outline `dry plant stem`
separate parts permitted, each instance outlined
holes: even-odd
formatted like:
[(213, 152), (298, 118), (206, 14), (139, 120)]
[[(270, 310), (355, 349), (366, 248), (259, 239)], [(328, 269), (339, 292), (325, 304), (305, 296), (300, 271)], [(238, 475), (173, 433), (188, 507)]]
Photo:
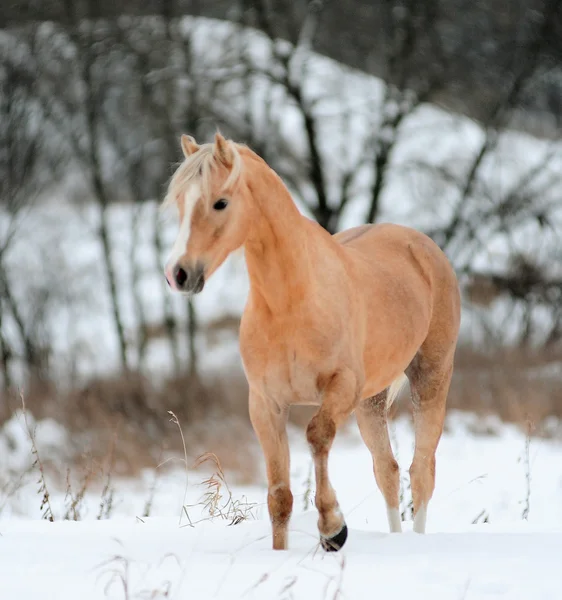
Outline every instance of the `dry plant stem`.
[(55, 520), (50, 501), (50, 496), (47, 485), (46, 480), (44, 467), (39, 454), (35, 439), (35, 435), (28, 422), (24, 396), (23, 392), (20, 391), (20, 397), (22, 405), (22, 409), (26, 430), (32, 445), (32, 452), (35, 457), (35, 465), (38, 467), (40, 475), (39, 484), (40, 482), (39, 492), (42, 496), (40, 510), (45, 509), (42, 516), (43, 518), (52, 522)]
[(70, 468), (67, 468), (66, 479), (66, 485), (67, 483), (65, 498), (65, 502), (70, 497), (70, 505), (67, 509), (64, 516), (63, 515), (63, 520), (70, 520), (70, 514), (72, 510), (73, 516), (73, 520), (78, 520), (76, 507), (75, 498), (72, 491), (72, 486), (70, 480)]
[(489, 515), (488, 510), (484, 509), (473, 519), (472, 524), (475, 525), (481, 523), (489, 523)]
[(106, 481), (102, 492), (99, 511), (97, 519), (100, 520), (104, 518), (109, 518), (113, 505), (113, 496), (114, 492), (111, 486), (111, 475), (115, 462), (115, 451), (117, 435), (117, 428), (116, 426), (114, 433), (111, 446), (107, 457), (106, 466)]
[(111, 482), (110, 474), (108, 473), (107, 481), (102, 492), (102, 495), (100, 503), (100, 507), (97, 519), (99, 520), (104, 519), (109, 519), (113, 506), (114, 489), (110, 486)]
[(112, 575), (104, 587), (104, 595), (108, 596), (111, 587), (114, 582), (118, 580), (121, 583), (123, 591), (123, 595), (124, 600), (130, 600), (131, 597), (129, 591), (129, 560), (123, 556), (119, 555), (116, 555), (100, 565), (100, 567), (107, 566), (108, 568), (107, 573)]
[[(336, 575), (330, 576), (325, 586), (324, 593), (324, 598), (330, 598), (330, 600), (336, 600), (343, 597), (342, 592), (342, 588), (343, 578), (346, 562), (345, 555), (341, 555), (336, 558), (339, 568), (338, 574)], [(335, 589), (333, 595), (328, 596), (329, 588), (332, 583), (336, 584), (335, 585)]]
[(185, 511), (186, 501), (189, 481), (188, 468), (187, 453), (185, 440), (183, 432), (178, 418), (172, 410), (167, 412), (173, 417), (169, 420), (173, 423), (176, 424), (179, 430), (181, 436), (184, 455), (184, 463), (185, 469), (186, 479), (182, 504), (180, 511), (179, 520), (179, 525), (181, 526), (182, 515)]
[[(192, 468), (196, 468), (205, 462), (210, 461), (214, 463), (216, 470), (211, 476), (200, 483), (208, 488), (203, 496), (202, 503), (205, 509), (209, 513), (209, 517), (200, 519), (194, 522), (190, 521), (191, 526), (203, 521), (217, 517), (230, 521), (229, 525), (235, 525), (244, 521), (253, 516), (252, 511), (255, 505), (244, 500), (235, 500), (229, 487), (223, 470), (218, 458), (214, 453), (208, 452), (198, 457)], [(227, 493), (227, 498), (224, 504), (220, 504), (223, 497), (221, 491), (224, 487)]]
[(292, 591), (292, 589), (298, 580), (297, 576), (291, 576), (285, 579), (285, 583), (283, 587), (280, 591), (280, 598), (288, 600), (294, 598)]
[(210, 461), (214, 463), (217, 469), (215, 473), (208, 478), (200, 482), (207, 487), (207, 491), (203, 497), (204, 508), (208, 511), (210, 517), (214, 517), (218, 514), (223, 514), (219, 504), (222, 497), (221, 492), (223, 485), (227, 492), (229, 497), (225, 505), (226, 507), (232, 498), (232, 495), (226, 481), (222, 467), (218, 458), (214, 453), (208, 452), (198, 457), (192, 467), (196, 468), (206, 461)]
[(76, 496), (73, 495), (70, 479), (70, 468), (67, 471), (67, 496), (70, 497), (71, 502), (65, 513), (63, 520), (71, 520), (78, 521), (81, 517), (79, 508), (84, 499), (85, 494), (93, 475), (93, 470), (89, 469), (83, 479), (82, 484)]
[(145, 504), (142, 516), (144, 518), (149, 518), (151, 512), (155, 494), (158, 476), (158, 471), (156, 471), (154, 475), (153, 481), (149, 489), (149, 494)]
[(159, 473), (158, 466), (160, 466), (163, 450), (162, 446), (160, 450), (160, 455), (157, 468), (154, 471), (154, 475), (152, 483), (149, 490), (149, 494), (145, 504), (142, 517), (149, 518), (153, 506), (154, 498), (159, 477)]

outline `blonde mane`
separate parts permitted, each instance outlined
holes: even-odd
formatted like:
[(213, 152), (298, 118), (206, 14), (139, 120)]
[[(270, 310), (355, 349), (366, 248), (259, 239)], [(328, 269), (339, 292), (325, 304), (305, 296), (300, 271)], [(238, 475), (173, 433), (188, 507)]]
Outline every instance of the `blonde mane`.
[[(212, 175), (219, 163), (219, 159), (214, 155), (215, 145), (211, 143), (201, 144), (198, 150), (185, 159), (176, 170), (170, 181), (166, 195), (162, 204), (163, 208), (173, 205), (178, 197), (183, 197), (189, 185), (196, 182), (201, 186), (202, 195), (207, 199), (211, 197)], [(237, 145), (230, 141), (226, 141), (232, 153), (233, 160), (230, 173), (222, 188), (222, 191), (235, 187), (239, 180), (242, 172), (242, 160)]]

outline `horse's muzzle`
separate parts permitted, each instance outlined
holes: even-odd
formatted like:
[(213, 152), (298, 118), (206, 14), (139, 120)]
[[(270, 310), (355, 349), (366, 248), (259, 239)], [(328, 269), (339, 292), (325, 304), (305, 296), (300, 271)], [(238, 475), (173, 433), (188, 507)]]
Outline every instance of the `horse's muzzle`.
[(197, 263), (194, 267), (188, 268), (182, 266), (178, 264), (174, 267), (171, 273), (166, 272), (166, 280), (172, 289), (185, 293), (195, 294), (200, 292), (203, 288), (205, 283), (204, 268), (201, 263)]

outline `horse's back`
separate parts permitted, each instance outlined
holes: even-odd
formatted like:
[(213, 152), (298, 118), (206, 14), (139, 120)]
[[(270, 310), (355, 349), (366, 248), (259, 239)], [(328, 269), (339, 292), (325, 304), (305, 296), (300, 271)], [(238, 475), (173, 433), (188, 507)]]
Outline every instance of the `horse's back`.
[[(384, 223), (385, 224), (363, 225), (337, 233), (334, 237), (341, 245), (359, 252), (365, 260), (377, 270), (393, 271), (393, 275), (404, 274), (411, 270), (415, 272), (429, 284), (442, 284), (457, 287), (456, 278), (452, 267), (447, 258), (437, 244), (426, 235), (411, 228), (399, 225)], [(401, 270), (394, 272), (395, 267)]]
[(426, 235), (414, 229), (405, 226), (388, 223), (382, 223), (380, 224), (366, 224), (351, 228), (335, 234), (333, 238), (339, 242), (343, 246), (356, 248), (368, 255), (372, 255), (375, 250), (383, 250), (386, 248), (390, 250), (402, 247), (406, 248), (409, 243), (415, 242), (428, 243), (441, 252), (437, 245)]

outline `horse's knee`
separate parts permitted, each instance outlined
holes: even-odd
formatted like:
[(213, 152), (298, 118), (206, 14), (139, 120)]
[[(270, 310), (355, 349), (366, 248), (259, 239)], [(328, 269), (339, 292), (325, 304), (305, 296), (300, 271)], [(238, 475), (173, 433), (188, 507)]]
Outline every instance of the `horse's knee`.
[(288, 485), (279, 484), (269, 489), (268, 494), (268, 507), (272, 523), (275, 525), (284, 525), (288, 522), (292, 512), (293, 502), (293, 495)]
[(336, 434), (336, 427), (333, 419), (319, 412), (310, 421), (306, 432), (307, 440), (314, 456), (325, 454), (329, 451)]

